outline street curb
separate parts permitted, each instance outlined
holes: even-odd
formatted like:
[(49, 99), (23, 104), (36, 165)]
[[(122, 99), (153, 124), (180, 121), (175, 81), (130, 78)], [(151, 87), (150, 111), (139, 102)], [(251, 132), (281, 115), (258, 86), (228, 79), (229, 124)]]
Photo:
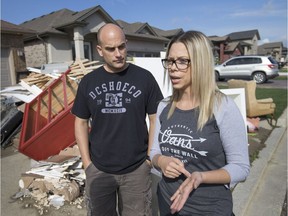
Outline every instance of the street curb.
[[(265, 143), (266, 147), (259, 152), (259, 158), (254, 161), (251, 165), (250, 173), (248, 177), (245, 182), (239, 183), (234, 189), (232, 194), (233, 196), (233, 211), (235, 215), (240, 216), (245, 216), (245, 213), (261, 181), (266, 168), (273, 155), (279, 144), (287, 129), (287, 124), (281, 124), (280, 127), (273, 129), (273, 130), (268, 138)], [(280, 122), (286, 122), (287, 108), (280, 118), (279, 119), (283, 120)]]

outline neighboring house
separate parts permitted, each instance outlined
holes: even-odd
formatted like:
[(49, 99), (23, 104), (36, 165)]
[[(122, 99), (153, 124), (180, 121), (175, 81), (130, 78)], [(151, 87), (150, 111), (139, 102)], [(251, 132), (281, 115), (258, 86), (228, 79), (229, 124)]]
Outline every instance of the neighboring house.
[(179, 34), (184, 32), (185, 31), (181, 28), (170, 30), (164, 30), (154, 27), (153, 26), (154, 31), (159, 35), (168, 39), (170, 40), (165, 44), (165, 48), (167, 48), (169, 41), (175, 36)]
[(214, 36), (210, 36), (209, 38), (213, 44), (214, 46), (214, 50), (215, 62), (216, 64), (220, 64), (234, 56), (245, 55), (256, 55), (257, 53), (258, 41), (260, 37), (258, 30), (250, 30), (248, 31), (234, 32), (222, 37)]
[[(127, 45), (128, 57), (159, 57), (161, 52), (165, 52), (170, 39), (177, 34), (184, 32), (182, 28), (170, 30), (164, 30), (151, 26), (147, 23), (136, 22), (134, 23), (128, 23), (122, 20), (114, 20), (100, 5), (77, 12), (66, 9), (62, 9), (25, 22), (18, 26), (19, 29), (32, 29), (34, 32), (28, 36), (21, 34), (24, 39), (24, 46), (22, 42), (22, 63), (26, 62), (19, 71), (23, 70), (27, 67), (39, 67), (44, 64), (65, 62), (69, 62), (86, 59), (91, 60), (101, 60), (96, 49), (98, 30), (106, 23), (113, 23), (119, 25), (123, 30), (128, 41)], [(260, 36), (258, 30), (247, 30), (249, 31), (234, 32), (224, 36), (210, 36), (209, 38), (214, 45), (213, 50), (215, 57), (216, 63), (222, 63), (233, 56), (244, 55), (258, 55), (257, 46)], [(272, 52), (276, 55), (279, 50), (275, 49), (269, 50), (262, 47), (265, 52)], [(283, 48), (282, 51), (286, 50), (286, 56), (288, 50)]]
[(220, 36), (211, 36), (207, 37), (209, 38), (213, 45), (213, 52), (215, 59), (215, 64), (220, 64), (225, 61), (224, 54), (226, 45), (228, 44), (229, 40), (230, 40), (228, 36), (218, 37)]
[(116, 23), (115, 22), (110, 15), (105, 12), (101, 6), (97, 6), (78, 12), (73, 11), (66, 9), (61, 9), (23, 23), (19, 26), (30, 28), (36, 31), (37, 35), (25, 39), (25, 50), (27, 66), (34, 67), (39, 67), (43, 64), (72, 61), (76, 59), (88, 59), (92, 60), (97, 59), (98, 55), (96, 51), (96, 34), (100, 27), (108, 22)]
[(239, 42), (235, 41), (233, 42), (229, 42), (225, 47), (224, 53), (224, 57), (223, 60), (225, 61), (229, 59), (234, 56), (239, 56), (244, 54), (243, 46), (243, 42)]
[[(276, 61), (280, 62), (284, 62), (286, 59), (287, 52), (287, 48), (285, 49), (282, 42), (275, 42), (271, 43), (266, 43), (262, 45), (258, 46), (258, 54), (261, 55), (265, 55), (265, 56), (269, 55), (273, 57)], [(286, 53), (285, 51), (286, 49)]]
[(154, 31), (159, 35), (163, 37), (168, 38), (169, 40), (173, 38), (175, 36), (179, 34), (184, 32), (185, 31), (181, 28), (170, 30), (164, 30), (154, 27), (153, 26)]
[(243, 55), (244, 53), (243, 47), (242, 47), (238, 41), (232, 42), (231, 41), (229, 37), (230, 36), (224, 36), (220, 37), (216, 36), (210, 36), (209, 38), (213, 44), (213, 49), (215, 60), (215, 64), (220, 64), (232, 57), (235, 56)]
[(129, 56), (138, 57), (160, 57), (160, 52), (165, 51), (165, 46), (169, 43), (169, 39), (161, 35), (160, 31), (158, 31), (147, 23), (135, 22), (137, 23), (128, 23), (124, 21), (120, 20), (117, 20), (118, 25), (122, 28), (125, 34), (128, 41), (127, 45), (128, 47), (128, 54)]
[(100, 60), (99, 56), (96, 49), (97, 39), (97, 33), (100, 27), (107, 23), (115, 23), (122, 27), (127, 37), (128, 43), (128, 54), (132, 56), (159, 56), (161, 51), (164, 51), (165, 46), (170, 40), (160, 35), (147, 23), (137, 23), (129, 24), (123, 21), (116, 21), (99, 5), (82, 11), (77, 12), (66, 9), (59, 10), (51, 13), (20, 24), (21, 27), (30, 28), (36, 31), (37, 35), (24, 39), (27, 66), (38, 67), (43, 64), (50, 63), (65, 62), (79, 59)]
[(1, 88), (7, 87), (16, 84), (19, 80), (21, 74), (26, 72), (26, 64), (25, 59), (24, 48), (23, 37), (29, 35), (35, 34), (34, 31), (8, 22), (1, 19)]
[[(260, 36), (258, 30), (247, 30), (249, 31), (234, 32), (227, 35), (230, 39), (230, 42), (238, 42), (241, 47), (241, 48), (243, 51), (243, 55), (257, 55), (258, 41), (259, 39), (260, 41)], [(233, 46), (235, 46), (234, 44)]]

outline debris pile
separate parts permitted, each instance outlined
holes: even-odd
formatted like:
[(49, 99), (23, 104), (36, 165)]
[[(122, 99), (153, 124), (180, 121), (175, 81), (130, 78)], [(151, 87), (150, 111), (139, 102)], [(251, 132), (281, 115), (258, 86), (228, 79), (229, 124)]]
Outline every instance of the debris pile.
[(19, 182), (20, 191), (15, 194), (13, 198), (16, 199), (22, 199), (26, 197), (29, 197), (35, 200), (34, 206), (39, 211), (40, 215), (44, 213), (44, 208), (52, 206), (58, 209), (67, 202), (79, 208), (83, 208), (83, 197), (85, 181), (85, 173), (83, 169), (78, 147), (76, 144), (75, 146), (66, 148), (57, 155), (51, 157), (44, 161), (34, 161), (31, 169), (21, 175)]
[[(19, 183), (20, 191), (13, 196), (14, 199), (21, 199), (29, 197), (36, 201), (32, 204), (42, 216), (45, 208), (52, 206), (59, 208), (67, 202), (82, 209), (85, 178), (85, 174), (83, 169), (79, 151), (76, 145), (71, 145), (71, 140), (61, 138), (62, 131), (60, 129), (65, 128), (65, 137), (75, 132), (67, 126), (72, 125), (69, 118), (69, 124), (61, 125), (61, 121), (67, 116), (62, 113), (69, 113), (76, 95), (78, 84), (84, 75), (101, 66), (101, 62), (95, 61), (81, 60), (83, 61), (76, 61), (69, 65), (69, 69), (65, 71), (61, 71), (54, 68), (50, 70), (54, 73), (49, 73), (49, 65), (45, 65), (42, 69), (29, 68), (30, 74), (25, 78), (21, 79), (18, 85), (9, 87), (0, 91), (1, 97), (14, 104), (16, 102), (21, 105), (16, 108), (17, 112), (11, 112), (8, 110), (1, 110), (1, 139), (3, 138), (2, 133), (2, 124), (4, 120), (17, 126), (17, 134), (21, 133), (18, 150), (23, 153), (25, 151), (32, 153), (33, 157), (28, 156), (34, 162), (30, 170), (22, 174)], [(15, 124), (13, 120), (14, 114), (20, 112), (22, 114), (20, 123)], [(13, 144), (15, 132), (5, 140), (5, 145)], [(20, 151), (21, 144), (25, 145), (26, 150)], [(6, 112), (8, 117), (3, 119)], [(25, 139), (21, 141), (22, 134)], [(10, 104), (6, 104), (6, 107), (10, 107)], [(43, 156), (43, 152), (48, 155)], [(8, 127), (13, 130), (12, 126)], [(42, 159), (35, 159), (37, 157)]]
[[(27, 88), (27, 90), (31, 90), (31, 88), (35, 88), (35, 86), (39, 88), (40, 92), (42, 89), (42, 91), (46, 89), (51, 83), (52, 82), (57, 79), (64, 73), (69, 69), (71, 70), (68, 75), (69, 78), (73, 80), (79, 80), (86, 74), (91, 72), (95, 69), (102, 65), (99, 61), (90, 61), (86, 59), (84, 60), (79, 60), (72, 63), (67, 68), (65, 67), (61, 64), (48, 64), (44, 66), (42, 66), (42, 70), (37, 69), (29, 67), (29, 71), (31, 71), (31, 73), (25, 78), (21, 79), (20, 85)], [(54, 68), (49, 70), (49, 65), (52, 65), (51, 68)], [(59, 66), (59, 69), (56, 69), (57, 65)], [(32, 92), (33, 94), (33, 89)]]
[(86, 74), (101, 66), (103, 64), (98, 61), (90, 61), (86, 59), (84, 60), (78, 60), (72, 63), (52, 64), (42, 65), (41, 69), (29, 67), (26, 68), (30, 73), (27, 77), (20, 79), (20, 81), (17, 85), (5, 88), (0, 91), (1, 96), (12, 97), (20, 101), (27, 103), (31, 102), (34, 99), (41, 93), (47, 89), (47, 87), (56, 80), (64, 73), (69, 69), (71, 70), (69, 73), (68, 77), (73, 80), (80, 80)]
[[(86, 74), (100, 66), (99, 62), (77, 61), (71, 65), (69, 70), (65, 71), (62, 75), (46, 87), (43, 92), (38, 95), (35, 99), (25, 105), (25, 114), (23, 120), (19, 146), (19, 151), (29, 157), (35, 160), (44, 160), (53, 155), (57, 154), (62, 150), (69, 146), (74, 145), (76, 141), (74, 134), (74, 125), (75, 117), (70, 113), (76, 96), (79, 80)], [(63, 133), (62, 128), (65, 128), (65, 133)]]
[(12, 101), (8, 99), (10, 98), (1, 97), (1, 147), (6, 148), (11, 142), (11, 138), (17, 134), (20, 131), (23, 114), (22, 112), (18, 110), (16, 104)]

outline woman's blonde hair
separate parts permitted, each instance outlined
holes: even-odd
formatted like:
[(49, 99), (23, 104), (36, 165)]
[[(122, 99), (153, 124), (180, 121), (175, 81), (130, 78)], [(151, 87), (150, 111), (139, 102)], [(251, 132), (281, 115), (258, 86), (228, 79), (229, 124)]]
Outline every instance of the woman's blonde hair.
[[(199, 102), (199, 115), (197, 129), (201, 130), (206, 123), (213, 115), (214, 104), (219, 91), (215, 81), (214, 64), (213, 47), (211, 42), (202, 32), (196, 31), (188, 31), (175, 36), (169, 43), (166, 55), (166, 59), (168, 57), (171, 46), (175, 43), (183, 43), (188, 51), (190, 61), (190, 66), (187, 71), (191, 73), (191, 89), (193, 97), (192, 99)], [(176, 104), (179, 99), (180, 93), (178, 89), (173, 89), (173, 93), (171, 97), (171, 107), (168, 114), (168, 119), (172, 115), (176, 107)], [(168, 76), (166, 72), (166, 76)]]

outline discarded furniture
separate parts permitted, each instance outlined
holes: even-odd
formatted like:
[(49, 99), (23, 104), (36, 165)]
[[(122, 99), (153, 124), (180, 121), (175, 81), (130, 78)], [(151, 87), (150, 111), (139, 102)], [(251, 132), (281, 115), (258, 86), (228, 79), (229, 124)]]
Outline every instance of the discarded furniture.
[(255, 93), (256, 95), (256, 82), (253, 80), (249, 81), (241, 80), (230, 79), (232, 80), (228, 80), (228, 87), (231, 88), (243, 88), (245, 89), (246, 107), (246, 113), (248, 117), (255, 117), (267, 115), (271, 115), (273, 119), (276, 106), (272, 98), (261, 99), (257, 99)]
[(78, 84), (66, 76), (70, 73), (70, 69), (53, 82), (40, 94), (32, 101), (30, 103), (26, 103), (25, 107), (21, 133), (20, 136), (19, 151), (24, 154), (36, 160), (43, 160), (53, 155), (57, 154), (62, 150), (69, 146), (75, 144), (74, 127), (74, 117), (70, 112), (75, 98)]
[[(46, 83), (42, 92), (33, 100), (25, 105), (24, 116), (22, 124), (22, 128), (20, 136), (19, 151), (35, 160), (45, 160), (51, 156), (58, 154), (62, 150), (76, 143), (74, 132), (74, 120), (75, 118), (71, 111), (78, 87), (79, 80), (86, 74), (102, 65), (97, 61), (91, 62), (87, 60), (80, 60), (82, 61), (77, 61), (71, 65), (69, 69), (58, 78), (51, 82)], [(34, 84), (37, 80), (33, 81)]]

